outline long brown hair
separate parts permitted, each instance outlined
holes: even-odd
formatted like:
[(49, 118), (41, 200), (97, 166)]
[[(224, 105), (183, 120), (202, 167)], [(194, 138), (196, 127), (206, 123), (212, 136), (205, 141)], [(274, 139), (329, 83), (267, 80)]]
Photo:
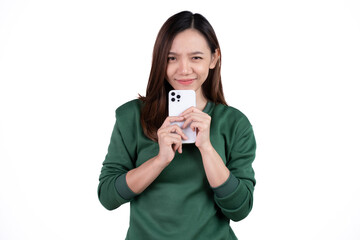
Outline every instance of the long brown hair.
[(172, 88), (166, 79), (166, 73), (168, 61), (168, 55), (174, 39), (177, 34), (187, 29), (197, 29), (205, 38), (213, 54), (218, 48), (219, 58), (214, 69), (209, 69), (208, 77), (202, 86), (202, 90), (205, 97), (216, 104), (222, 104), (227, 105), (224, 96), (222, 87), (220, 70), (221, 68), (221, 53), (219, 44), (215, 33), (209, 22), (201, 14), (194, 14), (188, 11), (184, 11), (174, 15), (167, 20), (161, 28), (157, 36), (153, 50), (152, 65), (146, 91), (146, 96), (139, 95), (139, 99), (144, 103), (141, 112), (140, 120), (145, 135), (151, 139), (157, 142), (157, 131), (161, 126), (168, 114), (167, 103), (167, 94)]

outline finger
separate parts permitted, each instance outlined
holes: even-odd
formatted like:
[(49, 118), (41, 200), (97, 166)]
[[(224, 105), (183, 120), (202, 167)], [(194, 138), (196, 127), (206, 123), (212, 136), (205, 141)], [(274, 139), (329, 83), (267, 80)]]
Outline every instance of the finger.
[(178, 149), (178, 151), (181, 155), (182, 151), (182, 145), (181, 143)]
[(170, 116), (166, 118), (168, 119), (170, 123), (175, 122), (180, 122), (184, 120), (184, 117), (182, 116)]
[(195, 107), (191, 107), (187, 109), (181, 114), (179, 115), (182, 116), (183, 116), (189, 113), (196, 112), (203, 112), (201, 111)]
[(184, 121), (184, 117), (180, 116), (170, 116), (166, 118), (161, 127), (161, 128), (166, 127), (170, 125), (171, 125), (171, 123), (175, 122), (179, 122)]
[(186, 119), (182, 127), (182, 128), (186, 128), (190, 123), (191, 125), (191, 122), (206, 122), (208, 120), (205, 116), (198, 114), (192, 113), (194, 114), (189, 114), (185, 116), (185, 120)]
[(168, 133), (176, 133), (182, 137), (180, 138), (186, 139), (184, 140), (188, 139), (184, 132), (182, 130), (178, 125), (172, 125), (167, 128)]
[(180, 122), (184, 121), (184, 117), (182, 116), (170, 116), (166, 118), (161, 127), (161, 128), (169, 126), (172, 122)]
[(176, 151), (178, 151), (181, 155), (182, 151), (182, 144), (181, 140), (175, 144), (173, 144), (173, 150)]
[(200, 117), (204, 119), (211, 119), (211, 117), (206, 113), (199, 111), (201, 112), (192, 112), (184, 114), (183, 116), (185, 120), (189, 118), (190, 117), (195, 116)]
[(163, 141), (164, 139), (163, 143), (168, 146), (172, 146), (178, 144), (180, 142), (181, 144), (181, 137), (179, 135), (175, 134), (166, 134), (168, 135), (164, 136)]
[(184, 123), (182, 126), (183, 130), (184, 129), (190, 124), (192, 124), (190, 123), (194, 120), (190, 118), (188, 118)]
[[(180, 128), (178, 125), (171, 125), (171, 126), (161, 129), (159, 129), (158, 134), (159, 140), (162, 139), (162, 141), (163, 141), (169, 137), (176, 137), (180, 139), (180, 140), (183, 139), (185, 140), (189, 138), (185, 135), (185, 134)], [(168, 144), (170, 143), (167, 140)]]
[(206, 129), (206, 125), (200, 122), (193, 122), (190, 124), (190, 128), (194, 131), (196, 130), (200, 131), (204, 131), (202, 130)]
[(177, 152), (182, 153), (182, 144), (181, 139), (177, 138), (178, 139), (174, 139), (172, 146), (174, 151), (179, 151)]
[(207, 118), (211, 118), (208, 114), (200, 111), (198, 112), (190, 112), (183, 115), (184, 118), (186, 119), (190, 117), (191, 116), (197, 116), (201, 117), (205, 119)]

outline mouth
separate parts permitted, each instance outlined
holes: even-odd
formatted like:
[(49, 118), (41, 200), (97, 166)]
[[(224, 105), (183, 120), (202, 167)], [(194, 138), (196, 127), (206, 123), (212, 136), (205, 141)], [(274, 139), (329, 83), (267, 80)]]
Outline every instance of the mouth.
[(195, 79), (176, 79), (176, 81), (183, 85), (189, 85), (195, 81)]

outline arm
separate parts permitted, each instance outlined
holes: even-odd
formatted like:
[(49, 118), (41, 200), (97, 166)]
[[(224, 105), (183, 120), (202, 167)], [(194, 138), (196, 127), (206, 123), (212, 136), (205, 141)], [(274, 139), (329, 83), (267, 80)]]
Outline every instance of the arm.
[(183, 132), (178, 125), (171, 125), (172, 122), (178, 121), (182, 121), (184, 117), (169, 117), (165, 119), (163, 124), (159, 129), (157, 133), (159, 141), (159, 154), (153, 158), (147, 161), (140, 166), (128, 172), (126, 176), (126, 182), (131, 191), (137, 194), (141, 193), (158, 177), (165, 167), (166, 168), (168, 166), (175, 156), (176, 151), (182, 154), (182, 144), (181, 140), (187, 138)]
[(116, 188), (116, 182), (119, 177), (127, 172), (134, 167), (134, 157), (131, 153), (125, 146), (124, 140), (122, 135), (120, 131), (118, 121), (116, 121), (111, 137), (109, 146), (108, 148), (108, 152), (105, 158), (99, 179), (98, 192), (98, 197), (101, 203), (106, 209), (111, 210), (115, 209), (121, 205), (129, 201), (129, 200), (122, 197), (118, 192)]
[(247, 128), (239, 127), (239, 122), (234, 133), (234, 137), (229, 146), (229, 153), (227, 154), (226, 165), (211, 144), (209, 136), (211, 117), (194, 108), (186, 110), (183, 114), (186, 120), (183, 127), (189, 125), (193, 128), (197, 128), (198, 132), (196, 144), (201, 153), (204, 167), (208, 181), (215, 193), (215, 201), (222, 211), (225, 216), (235, 221), (238, 221), (246, 217), (252, 209), (253, 199), (252, 197), (255, 183), (254, 174), (252, 167), (252, 163), (255, 157), (256, 144), (251, 125), (246, 121)]
[(210, 186), (214, 188), (219, 186), (226, 182), (230, 175), (230, 172), (219, 155), (213, 147), (210, 141), (210, 131), (211, 117), (207, 114), (194, 107), (188, 109), (182, 113), (186, 120), (183, 125), (183, 128), (185, 128), (189, 125), (194, 131), (195, 129), (198, 131), (196, 140), (195, 144), (198, 148), (201, 154), (205, 172)]
[[(223, 194), (215, 194), (215, 201), (222, 210), (223, 214), (234, 221), (239, 221), (245, 218), (251, 211), (253, 203), (253, 193), (255, 184), (254, 171), (252, 167), (252, 163), (255, 157), (256, 143), (251, 125), (244, 130), (238, 129), (235, 133), (236, 138), (235, 138), (231, 148), (227, 157), (227, 161), (226, 165), (232, 174), (238, 181), (237, 187), (230, 182), (234, 182), (231, 178), (219, 188), (223, 188), (222, 191)], [(233, 187), (229, 187), (230, 184)]]
[(171, 162), (175, 155), (175, 151), (182, 152), (181, 139), (186, 137), (180, 128), (176, 125), (170, 125), (171, 122), (184, 120), (182, 117), (168, 117), (164, 122), (162, 126), (158, 131), (159, 143), (159, 154), (151, 159), (147, 161), (135, 169), (134, 163), (137, 157), (127, 149), (117, 121), (114, 128), (109, 146), (108, 153), (104, 162), (100, 177), (100, 181), (98, 189), (98, 197), (103, 206), (109, 210), (112, 210), (129, 201), (138, 194), (142, 192), (154, 181), (167, 165)]
[(224, 184), (229, 177), (230, 176), (230, 172), (219, 155), (216, 151), (211, 144), (208, 146), (199, 148), (202, 157), (203, 163), (207, 178), (209, 183), (212, 188), (216, 188)]

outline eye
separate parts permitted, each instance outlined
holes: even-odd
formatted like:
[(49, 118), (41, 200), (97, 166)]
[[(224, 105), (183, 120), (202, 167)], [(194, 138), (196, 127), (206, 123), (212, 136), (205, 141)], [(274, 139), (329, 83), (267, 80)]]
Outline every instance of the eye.
[(169, 56), (168, 58), (168, 62), (172, 62), (176, 60), (177, 59), (173, 56)]
[(195, 56), (191, 58), (194, 60), (199, 60), (203, 59), (203, 58), (199, 56)]

